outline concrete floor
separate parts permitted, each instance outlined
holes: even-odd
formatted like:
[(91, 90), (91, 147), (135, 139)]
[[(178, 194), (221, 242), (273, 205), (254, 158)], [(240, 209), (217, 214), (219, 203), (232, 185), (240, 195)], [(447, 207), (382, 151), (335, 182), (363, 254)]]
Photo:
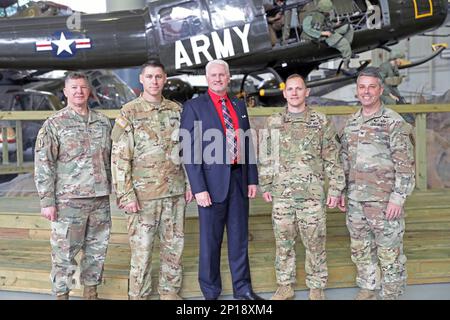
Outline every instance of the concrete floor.
[[(407, 286), (405, 294), (401, 298), (400, 300), (450, 300), (450, 283), (443, 283), (439, 284), (411, 285)], [(16, 292), (4, 291), (0, 290), (0, 300), (54, 300), (53, 296), (45, 294), (39, 294)], [(340, 289), (326, 289), (327, 300), (352, 300), (358, 291), (358, 288), (342, 288)], [(300, 290), (296, 292), (295, 300), (308, 300), (308, 290)], [(269, 300), (273, 293), (273, 292), (259, 294), (264, 298)], [(221, 296), (219, 300), (233, 300), (232, 296)], [(188, 300), (202, 300), (202, 297), (189, 298)], [(79, 300), (79, 298), (72, 298), (74, 299)]]

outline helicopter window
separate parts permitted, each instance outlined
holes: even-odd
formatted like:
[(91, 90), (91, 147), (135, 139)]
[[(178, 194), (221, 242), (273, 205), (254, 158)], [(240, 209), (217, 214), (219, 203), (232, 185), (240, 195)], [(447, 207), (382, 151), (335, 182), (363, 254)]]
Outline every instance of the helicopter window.
[[(381, 2), (378, 0), (356, 0), (349, 2), (334, 2), (335, 11), (335, 15), (334, 19), (339, 22), (350, 22), (353, 26), (354, 30), (359, 30), (368, 28), (369, 23), (368, 18), (372, 16), (377, 12), (381, 15), (382, 11), (380, 7)], [(378, 23), (374, 19), (370, 19), (371, 23)], [(374, 28), (378, 25), (373, 25)]]
[(6, 8), (5, 7), (5, 12), (7, 17), (11, 16), (16, 14), (18, 10), (18, 6), (19, 5), (15, 4), (10, 6)]
[(425, 1), (418, 1), (416, 0), (414, 1), (415, 5), (415, 15), (416, 19), (433, 15), (433, 10), (432, 3), (430, 0), (429, 2)]
[(97, 79), (93, 79), (91, 82), (92, 86), (96, 87), (101, 85), (100, 81)]
[(32, 106), (31, 99), (30, 95), (25, 93), (26, 94), (18, 94), (14, 97), (12, 106), (11, 110), (16, 111), (27, 111), (32, 110), (31, 107)]
[(201, 17), (201, 9), (199, 6), (198, 2), (189, 1), (181, 4), (177, 4), (176, 6), (163, 9), (159, 11), (161, 28), (164, 40), (170, 42), (196, 35), (204, 32), (205, 28), (200, 17)]
[[(18, 13), (19, 9), (20, 8), (30, 2), (32, 0), (19, 0), (15, 2), (17, 3), (13, 3), (10, 5), (9, 6), (0, 8), (0, 17), (8, 17), (16, 15)], [(8, 1), (4, 4), (0, 3), (0, 4), (5, 5), (5, 4), (8, 5)]]
[(116, 78), (112, 76), (108, 75), (100, 75), (98, 79), (93, 79), (91, 82), (94, 88), (92, 92), (92, 96), (89, 103), (91, 108), (114, 109), (119, 108), (124, 104), (136, 98), (130, 88)]
[(30, 93), (24, 93), (15, 96), (14, 103), (12, 110), (25, 111), (35, 111), (52, 110), (49, 102), (46, 96), (38, 94)]
[(51, 105), (48, 98), (45, 96), (44, 96), (37, 95), (33, 96), (33, 110), (40, 111), (52, 110)]
[(243, 24), (249, 22), (253, 19), (253, 11), (251, 6), (246, 1), (236, 0), (208, 0), (209, 6), (213, 28), (217, 30), (236, 25), (237, 24)]

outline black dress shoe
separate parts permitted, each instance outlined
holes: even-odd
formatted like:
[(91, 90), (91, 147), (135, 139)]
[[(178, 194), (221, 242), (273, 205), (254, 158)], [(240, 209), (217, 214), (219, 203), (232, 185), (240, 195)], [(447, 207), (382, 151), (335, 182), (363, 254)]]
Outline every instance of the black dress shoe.
[(234, 298), (238, 300), (266, 300), (256, 294), (252, 291), (251, 291), (241, 295), (234, 295)]

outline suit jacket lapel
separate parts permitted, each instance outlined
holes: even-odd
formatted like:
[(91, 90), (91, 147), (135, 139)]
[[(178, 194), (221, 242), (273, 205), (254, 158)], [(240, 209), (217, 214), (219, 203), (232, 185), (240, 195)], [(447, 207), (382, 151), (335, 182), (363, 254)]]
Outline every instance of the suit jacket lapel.
[(242, 115), (243, 117), (242, 111), (239, 104), (239, 100), (238, 100), (235, 98), (230, 99), (230, 100), (236, 113), (238, 120), (239, 124), (239, 128), (243, 129), (243, 124), (242, 119), (243, 121)]
[(211, 118), (215, 125), (213, 126), (215, 127), (221, 130), (221, 131), (224, 135), (224, 129), (219, 116), (212, 100), (208, 93), (206, 93), (205, 96), (209, 110), (208, 114), (212, 114), (212, 116)]

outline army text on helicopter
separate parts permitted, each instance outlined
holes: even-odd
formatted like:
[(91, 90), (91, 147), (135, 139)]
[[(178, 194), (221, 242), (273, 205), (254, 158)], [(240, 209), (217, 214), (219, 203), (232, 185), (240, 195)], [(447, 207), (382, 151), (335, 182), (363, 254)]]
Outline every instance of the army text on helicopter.
[[(98, 14), (80, 14), (69, 17), (55, 16), (30, 19), (1, 19), (0, 24), (0, 68), (33, 69), (82, 69), (127, 67), (140, 65), (150, 59), (159, 59), (166, 67), (169, 75), (188, 73), (202, 73), (205, 65), (209, 60), (220, 58), (228, 61), (233, 72), (248, 73), (260, 70), (272, 70), (282, 77), (293, 71), (306, 75), (321, 63), (339, 56), (337, 51), (322, 44), (301, 39), (301, 27), (295, 26), (297, 33), (287, 44), (272, 47), (269, 37), (268, 24), (261, 0), (223, 0), (207, 1), (161, 0), (149, 3), (145, 9)], [(436, 28), (444, 22), (447, 14), (447, 0), (341, 0), (334, 2), (334, 19), (351, 22), (355, 30), (352, 51), (357, 53), (394, 44), (404, 38)], [(313, 0), (300, 0), (297, 4), (299, 11)]]

